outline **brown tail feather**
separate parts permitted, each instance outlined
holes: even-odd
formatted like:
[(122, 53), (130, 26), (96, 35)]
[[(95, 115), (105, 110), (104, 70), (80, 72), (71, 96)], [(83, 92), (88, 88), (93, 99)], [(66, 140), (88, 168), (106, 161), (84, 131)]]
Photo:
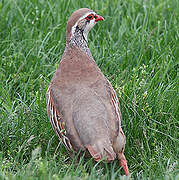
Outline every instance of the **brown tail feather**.
[(111, 145), (106, 143), (103, 143), (99, 141), (97, 142), (93, 145), (88, 145), (86, 146), (91, 155), (94, 159), (96, 161), (98, 161), (104, 158), (106, 158), (108, 162), (112, 161), (116, 158), (116, 154), (113, 149)]

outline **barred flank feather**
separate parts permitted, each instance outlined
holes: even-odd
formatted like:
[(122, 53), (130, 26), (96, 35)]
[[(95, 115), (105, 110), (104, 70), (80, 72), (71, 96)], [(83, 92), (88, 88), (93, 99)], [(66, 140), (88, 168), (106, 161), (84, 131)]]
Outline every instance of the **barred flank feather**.
[(66, 131), (63, 125), (63, 121), (59, 114), (59, 113), (54, 105), (53, 100), (51, 96), (51, 93), (50, 88), (48, 88), (46, 96), (47, 104), (47, 110), (49, 119), (52, 126), (55, 132), (59, 138), (59, 140), (60, 138), (67, 149), (72, 151), (73, 149), (71, 144), (70, 141), (66, 135)]

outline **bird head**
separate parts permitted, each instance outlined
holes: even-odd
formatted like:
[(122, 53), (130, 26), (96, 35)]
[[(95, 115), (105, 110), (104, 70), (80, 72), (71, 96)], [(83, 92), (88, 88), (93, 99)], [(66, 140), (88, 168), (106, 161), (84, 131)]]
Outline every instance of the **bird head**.
[(122, 130), (122, 128), (120, 128), (119, 131), (119, 133), (115, 141), (114, 142), (113, 147), (115, 151), (117, 154), (120, 164), (124, 170), (124, 171), (127, 177), (129, 174), (129, 169), (128, 171), (127, 161), (125, 157), (124, 152), (126, 142), (126, 138)]
[(87, 42), (88, 31), (89, 32), (98, 21), (104, 20), (104, 18), (102, 16), (98, 15), (93, 11), (87, 8), (82, 8), (72, 13), (72, 14), (68, 21), (67, 26), (67, 41), (69, 41), (72, 36), (74, 36), (75, 33), (79, 31), (80, 32), (81, 32)]

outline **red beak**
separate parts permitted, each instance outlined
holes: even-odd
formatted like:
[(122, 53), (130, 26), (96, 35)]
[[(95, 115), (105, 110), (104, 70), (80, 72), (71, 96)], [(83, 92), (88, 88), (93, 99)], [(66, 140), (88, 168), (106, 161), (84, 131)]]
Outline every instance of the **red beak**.
[(126, 176), (130, 175), (129, 174), (128, 166), (127, 165), (127, 161), (125, 160), (121, 160), (120, 163), (121, 167), (122, 166)]
[(98, 21), (104, 20), (104, 18), (102, 16), (96, 15), (95, 19), (96, 23)]

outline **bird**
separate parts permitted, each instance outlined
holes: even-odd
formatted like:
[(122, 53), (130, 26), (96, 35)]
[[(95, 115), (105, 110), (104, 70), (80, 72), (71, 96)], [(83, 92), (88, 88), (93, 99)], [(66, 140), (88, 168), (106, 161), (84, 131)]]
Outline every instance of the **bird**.
[(92, 55), (88, 46), (88, 33), (98, 21), (104, 21), (103, 17), (97, 14), (93, 10), (86, 8), (82, 8), (73, 12), (67, 23), (66, 32), (66, 46), (58, 67), (51, 80), (46, 94), (47, 112), (50, 122), (56, 134), (68, 150), (74, 152), (83, 151), (89, 153), (95, 161), (99, 161), (105, 159), (108, 163), (118, 158), (120, 166), (122, 167), (127, 177), (129, 174), (128, 165), (124, 153), (126, 138), (122, 129), (121, 124), (122, 116), (119, 101), (115, 91), (109, 81), (104, 75), (97, 65)]

